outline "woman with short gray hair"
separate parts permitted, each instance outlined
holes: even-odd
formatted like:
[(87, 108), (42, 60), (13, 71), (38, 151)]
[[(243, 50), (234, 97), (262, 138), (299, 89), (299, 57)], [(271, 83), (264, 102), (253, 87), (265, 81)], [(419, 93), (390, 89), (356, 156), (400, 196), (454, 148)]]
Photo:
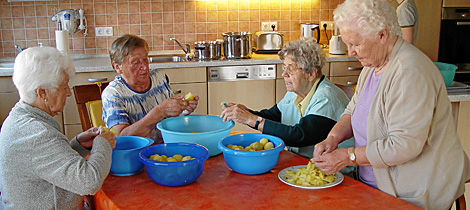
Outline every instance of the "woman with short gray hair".
[[(396, 14), (389, 2), (381, 0), (347, 0), (333, 12), (335, 22), (341, 32), (342, 39), (348, 47), (349, 56), (355, 56), (364, 67), (359, 76), (354, 95), (343, 114), (326, 139), (315, 146), (314, 159), (315, 165), (328, 174), (334, 173), (346, 166), (354, 165), (358, 167), (360, 181), (396, 197), (426, 209), (449, 209), (454, 201), (464, 193), (466, 180), (470, 179), (470, 164), (457, 135), (450, 104), (443, 78), (436, 66), (424, 53), (397, 35), (398, 25)], [(337, 149), (337, 144), (353, 136), (355, 140), (355, 147)]]
[[(282, 72), (287, 90), (288, 91), (280, 102), (269, 109), (264, 109), (260, 111), (254, 111), (241, 104), (229, 103), (227, 107), (222, 111), (221, 116), (225, 121), (233, 120), (251, 127), (264, 133), (279, 137), (284, 140), (290, 151), (305, 157), (311, 158), (313, 154), (313, 146), (325, 138), (328, 133), (340, 117), (346, 106), (349, 100), (345, 93), (322, 74), (321, 69), (325, 64), (325, 54), (319, 45), (312, 39), (303, 39), (292, 41), (286, 44), (278, 54), (279, 58), (283, 61)], [(345, 147), (353, 145), (353, 139), (348, 142), (343, 142)], [(350, 168), (345, 170), (350, 173)]]
[[(50, 47), (33, 47), (23, 51), (16, 57), (13, 75), (13, 81), (20, 94), (20, 101), (14, 106), (2, 125), (0, 135), (0, 186), (1, 198), (0, 209), (82, 209), (84, 205), (84, 195), (93, 194), (99, 190), (110, 170), (112, 151), (115, 145), (115, 135), (110, 132), (104, 132), (103, 128), (92, 128), (79, 134), (70, 141), (61, 132), (61, 126), (53, 117), (58, 113), (63, 111), (67, 97), (71, 96), (70, 86), (68, 86), (69, 78), (75, 74), (74, 66), (68, 56), (60, 53), (57, 49)], [(89, 157), (85, 162), (85, 156)]]

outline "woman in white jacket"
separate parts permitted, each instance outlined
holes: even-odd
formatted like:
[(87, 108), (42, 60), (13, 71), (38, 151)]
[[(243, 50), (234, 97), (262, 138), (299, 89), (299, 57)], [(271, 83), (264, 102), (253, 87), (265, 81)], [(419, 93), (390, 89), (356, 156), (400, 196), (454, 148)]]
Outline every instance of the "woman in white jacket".
[[(326, 173), (331, 174), (348, 165), (359, 165), (359, 180), (382, 191), (426, 209), (449, 209), (455, 199), (464, 193), (464, 182), (470, 178), (469, 160), (460, 143), (451, 113), (451, 106), (442, 77), (438, 69), (426, 55), (397, 35), (399, 30), (396, 13), (388, 2), (379, 0), (347, 0), (334, 11), (334, 19), (341, 32), (343, 40), (347, 44), (350, 56), (355, 56), (364, 67), (359, 77), (355, 93), (342, 116), (324, 141), (316, 145), (314, 151), (314, 163)], [(339, 142), (355, 137), (355, 147), (336, 149)]]
[[(84, 207), (84, 195), (93, 194), (99, 190), (110, 170), (112, 151), (115, 145), (115, 136), (110, 132), (103, 132), (103, 128), (93, 128), (78, 135), (70, 141), (61, 132), (61, 126), (53, 117), (64, 109), (66, 98), (72, 95), (68, 83), (70, 77), (74, 76), (75, 70), (69, 57), (60, 53), (57, 49), (50, 47), (33, 47), (25, 50), (18, 55), (15, 61), (13, 76), (13, 81), (20, 94), (20, 101), (14, 106), (1, 127), (0, 138), (0, 182), (1, 200), (0, 207), (7, 209), (80, 209)], [(88, 154), (88, 160), (84, 160)]]

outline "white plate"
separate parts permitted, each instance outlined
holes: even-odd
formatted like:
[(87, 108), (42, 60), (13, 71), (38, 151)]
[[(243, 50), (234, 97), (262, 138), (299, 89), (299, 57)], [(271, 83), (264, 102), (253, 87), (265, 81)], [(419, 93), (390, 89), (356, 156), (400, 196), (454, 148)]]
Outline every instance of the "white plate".
[(291, 183), (290, 184), (287, 180), (287, 176), (288, 178), (286, 171), (290, 170), (291, 171), (297, 172), (299, 169), (300, 168), (304, 168), (308, 166), (306, 165), (297, 165), (299, 166), (294, 166), (288, 167), (280, 171), (278, 175), (279, 179), (286, 184), (296, 187), (300, 188), (309, 189), (320, 189), (327, 188), (335, 186), (339, 184), (343, 181), (344, 177), (340, 172), (336, 172), (335, 177), (336, 175), (336, 181), (332, 183), (329, 183), (325, 185), (321, 186), (304, 186)]

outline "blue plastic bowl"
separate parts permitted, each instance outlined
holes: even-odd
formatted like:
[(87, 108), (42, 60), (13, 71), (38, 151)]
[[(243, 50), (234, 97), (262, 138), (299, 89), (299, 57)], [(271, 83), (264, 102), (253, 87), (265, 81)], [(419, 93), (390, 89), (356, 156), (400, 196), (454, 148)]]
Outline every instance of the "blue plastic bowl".
[[(279, 138), (271, 135), (263, 134), (240, 134), (226, 137), (219, 142), (218, 147), (223, 153), (224, 158), (226, 165), (234, 171), (242, 174), (253, 175), (265, 173), (271, 170), (277, 164), (279, 157), (280, 152), (284, 149), (285, 145), (283, 141)], [(266, 138), (273, 143), (275, 147), (269, 150), (255, 151), (245, 151), (233, 150), (225, 146), (231, 144), (245, 147), (249, 145), (254, 142), (259, 142), (261, 138)]]
[(164, 143), (176, 143), (180, 142), (200, 144), (208, 149), (210, 156), (213, 156), (221, 153), (217, 146), (218, 142), (225, 137), (229, 136), (231, 129), (234, 125), (234, 121), (224, 122), (219, 116), (205, 115), (189, 115), (185, 116), (182, 116), (165, 119), (157, 124), (157, 128), (161, 131)]
[(112, 162), (110, 171), (112, 175), (124, 176), (136, 174), (140, 172), (143, 168), (143, 164), (139, 160), (139, 155), (140, 151), (154, 143), (154, 141), (148, 138), (135, 136), (120, 136), (116, 138), (116, 145), (113, 150), (112, 157)]
[[(208, 149), (200, 145), (189, 143), (166, 143), (152, 146), (141, 151), (139, 155), (140, 160), (145, 166), (146, 173), (151, 180), (158, 184), (166, 186), (180, 186), (189, 184), (197, 180), (202, 173), (205, 160), (208, 160), (209, 154)], [(176, 162), (163, 162), (151, 160), (149, 158), (153, 154), (165, 155), (170, 157), (176, 154), (179, 154), (183, 156), (190, 156), (196, 159), (186, 161)]]
[(440, 72), (443, 77), (446, 87), (450, 86), (452, 82), (454, 79), (456, 71), (458, 68), (456, 65), (444, 63), (438, 62), (434, 62), (434, 63), (440, 71)]

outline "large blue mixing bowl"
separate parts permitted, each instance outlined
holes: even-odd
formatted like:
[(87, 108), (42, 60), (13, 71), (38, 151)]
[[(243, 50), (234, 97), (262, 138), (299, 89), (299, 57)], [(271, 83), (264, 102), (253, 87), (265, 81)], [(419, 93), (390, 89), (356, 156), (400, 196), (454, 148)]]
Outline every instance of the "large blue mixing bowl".
[[(275, 136), (264, 134), (241, 134), (237, 135), (232, 135), (227, 137), (223, 139), (219, 142), (218, 147), (223, 153), (225, 162), (229, 168), (236, 172), (243, 174), (252, 175), (265, 173), (271, 170), (277, 163), (279, 159), (280, 152), (284, 149), (285, 145), (282, 139)], [(245, 147), (249, 145), (254, 142), (259, 142), (262, 138), (266, 138), (275, 145), (273, 149), (258, 151), (245, 151), (235, 150), (225, 147), (230, 144)]]
[(120, 136), (116, 138), (116, 145), (113, 150), (112, 157), (112, 162), (110, 172), (114, 175), (123, 176), (132, 175), (140, 172), (143, 168), (143, 164), (139, 160), (139, 152), (154, 143), (154, 141), (148, 138), (135, 136)]
[[(152, 146), (141, 151), (139, 155), (140, 161), (145, 164), (145, 171), (150, 179), (158, 184), (168, 186), (180, 186), (190, 184), (199, 178), (203, 170), (205, 160), (207, 160), (209, 156), (208, 150), (204, 147), (200, 145), (188, 143), (166, 143)], [(148, 158), (153, 154), (165, 155), (168, 157), (178, 154), (183, 156), (190, 156), (195, 159), (186, 161), (176, 162), (163, 162), (151, 160)]]
[(199, 144), (207, 148), (209, 151), (210, 157), (221, 153), (217, 146), (218, 142), (225, 137), (229, 136), (231, 129), (234, 125), (234, 121), (224, 122), (219, 116), (205, 115), (189, 115), (185, 116), (182, 116), (165, 119), (157, 124), (157, 128), (161, 131), (164, 143), (175, 143), (182, 142)]

